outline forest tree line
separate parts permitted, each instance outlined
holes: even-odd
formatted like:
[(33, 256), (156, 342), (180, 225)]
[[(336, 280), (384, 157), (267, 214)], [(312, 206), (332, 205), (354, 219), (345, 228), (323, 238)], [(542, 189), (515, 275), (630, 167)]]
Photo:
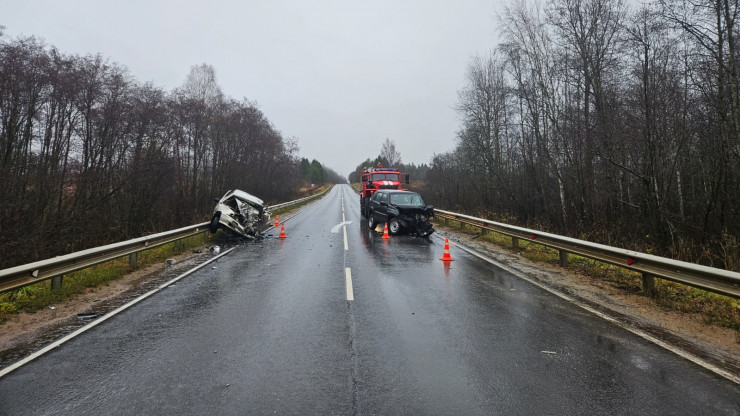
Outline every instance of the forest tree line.
[(655, 0), (631, 9), (621, 0), (554, 0), (550, 2), (518, 0), (508, 6), (500, 21), (501, 42), (486, 55), (471, 59), (456, 108), (462, 121), (455, 149), (434, 157), (427, 178), (427, 198), (442, 207), (546, 229), (585, 239), (738, 270), (740, 223), (740, 28), (736, 26), (739, 9), (738, 2)]
[[(34, 38), (7, 39), (0, 30), (0, 268), (28, 262), (209, 220), (213, 199), (232, 189), (243, 189), (271, 203), (290, 200), (309, 178), (302, 174), (296, 141), (284, 138), (255, 104), (226, 97), (217, 84), (214, 69), (206, 64), (193, 67), (181, 87), (169, 92), (150, 84), (136, 81), (123, 66), (110, 62), (99, 55), (78, 56), (66, 55)], [(328, 176), (322, 166), (322, 180)]]

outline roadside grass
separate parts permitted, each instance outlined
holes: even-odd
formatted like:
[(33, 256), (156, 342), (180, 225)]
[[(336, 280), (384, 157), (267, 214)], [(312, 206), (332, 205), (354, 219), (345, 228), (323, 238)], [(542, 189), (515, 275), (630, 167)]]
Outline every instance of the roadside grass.
[[(701, 315), (705, 323), (732, 329), (738, 332), (738, 342), (740, 342), (740, 301), (727, 296), (721, 295), (662, 279), (656, 278), (656, 294), (650, 298), (655, 304), (667, 310), (677, 311)], [(626, 269), (569, 253), (567, 270), (585, 275), (592, 279), (605, 283), (626, 293), (636, 295), (643, 295), (641, 274)], [(443, 219), (435, 219), (436, 224), (440, 227), (461, 232), (468, 235), (479, 235), (476, 239), (488, 241), (511, 252), (516, 252), (526, 259), (537, 262), (541, 262), (560, 267), (558, 250), (520, 239), (518, 249), (513, 247), (511, 237), (488, 230), (486, 235), (480, 235), (480, 228), (452, 220), (446, 226)]]
[[(22, 312), (33, 312), (70, 299), (90, 288), (107, 284), (124, 276), (133, 270), (129, 267), (128, 255), (116, 259), (64, 275), (61, 290), (52, 291), (50, 281), (46, 281), (23, 287), (0, 295), (0, 324), (7, 321), (15, 315)], [(137, 269), (145, 267), (162, 262), (168, 258), (205, 245), (211, 238), (202, 233), (176, 242), (170, 243), (137, 253)]]

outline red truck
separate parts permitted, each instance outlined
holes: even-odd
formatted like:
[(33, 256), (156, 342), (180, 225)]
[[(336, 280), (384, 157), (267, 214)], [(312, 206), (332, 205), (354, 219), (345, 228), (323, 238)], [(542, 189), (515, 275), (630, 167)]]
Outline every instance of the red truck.
[[(402, 175), (398, 169), (392, 168), (385, 168), (379, 163), (377, 168), (365, 168), (361, 173), (361, 179), (362, 189), (360, 197), (361, 209), (361, 214), (367, 217), (367, 202), (378, 189), (406, 190), (402, 188), (401, 179)], [(405, 184), (409, 184), (409, 174), (404, 174)]]

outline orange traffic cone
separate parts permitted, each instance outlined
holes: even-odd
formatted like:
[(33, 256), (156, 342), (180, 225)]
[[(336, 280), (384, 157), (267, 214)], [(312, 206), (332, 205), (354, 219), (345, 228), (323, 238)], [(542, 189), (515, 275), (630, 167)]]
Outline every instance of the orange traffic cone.
[(285, 228), (284, 223), (282, 223), (281, 230), (279, 237), (279, 238), (283, 239), (288, 237), (287, 236), (285, 233)]
[(388, 227), (387, 223), (385, 223), (384, 228), (384, 232), (382, 238), (383, 239), (390, 239), (390, 237), (388, 231)]
[(274, 226), (276, 229), (279, 225), (279, 217), (280, 216), (276, 215), (275, 220)]
[(439, 259), (446, 262), (450, 261), (454, 261), (454, 260), (450, 255), (450, 251), (448, 238), (445, 238), (444, 255)]

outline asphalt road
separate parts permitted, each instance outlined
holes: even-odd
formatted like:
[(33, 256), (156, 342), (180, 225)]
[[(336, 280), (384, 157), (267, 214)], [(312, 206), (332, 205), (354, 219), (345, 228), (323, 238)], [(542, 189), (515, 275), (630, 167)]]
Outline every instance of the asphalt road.
[[(234, 251), (0, 379), (0, 415), (132, 415), (333, 414), (638, 415), (740, 415), (739, 386), (514, 276), (452, 247), (453, 262), (445, 267), (441, 240), (399, 236), (386, 240), (366, 227), (359, 213), (359, 197), (347, 186), (337, 186), (324, 198), (286, 222), (286, 240), (272, 237), (238, 246)], [(336, 226), (346, 220), (346, 246), (343, 227)]]

